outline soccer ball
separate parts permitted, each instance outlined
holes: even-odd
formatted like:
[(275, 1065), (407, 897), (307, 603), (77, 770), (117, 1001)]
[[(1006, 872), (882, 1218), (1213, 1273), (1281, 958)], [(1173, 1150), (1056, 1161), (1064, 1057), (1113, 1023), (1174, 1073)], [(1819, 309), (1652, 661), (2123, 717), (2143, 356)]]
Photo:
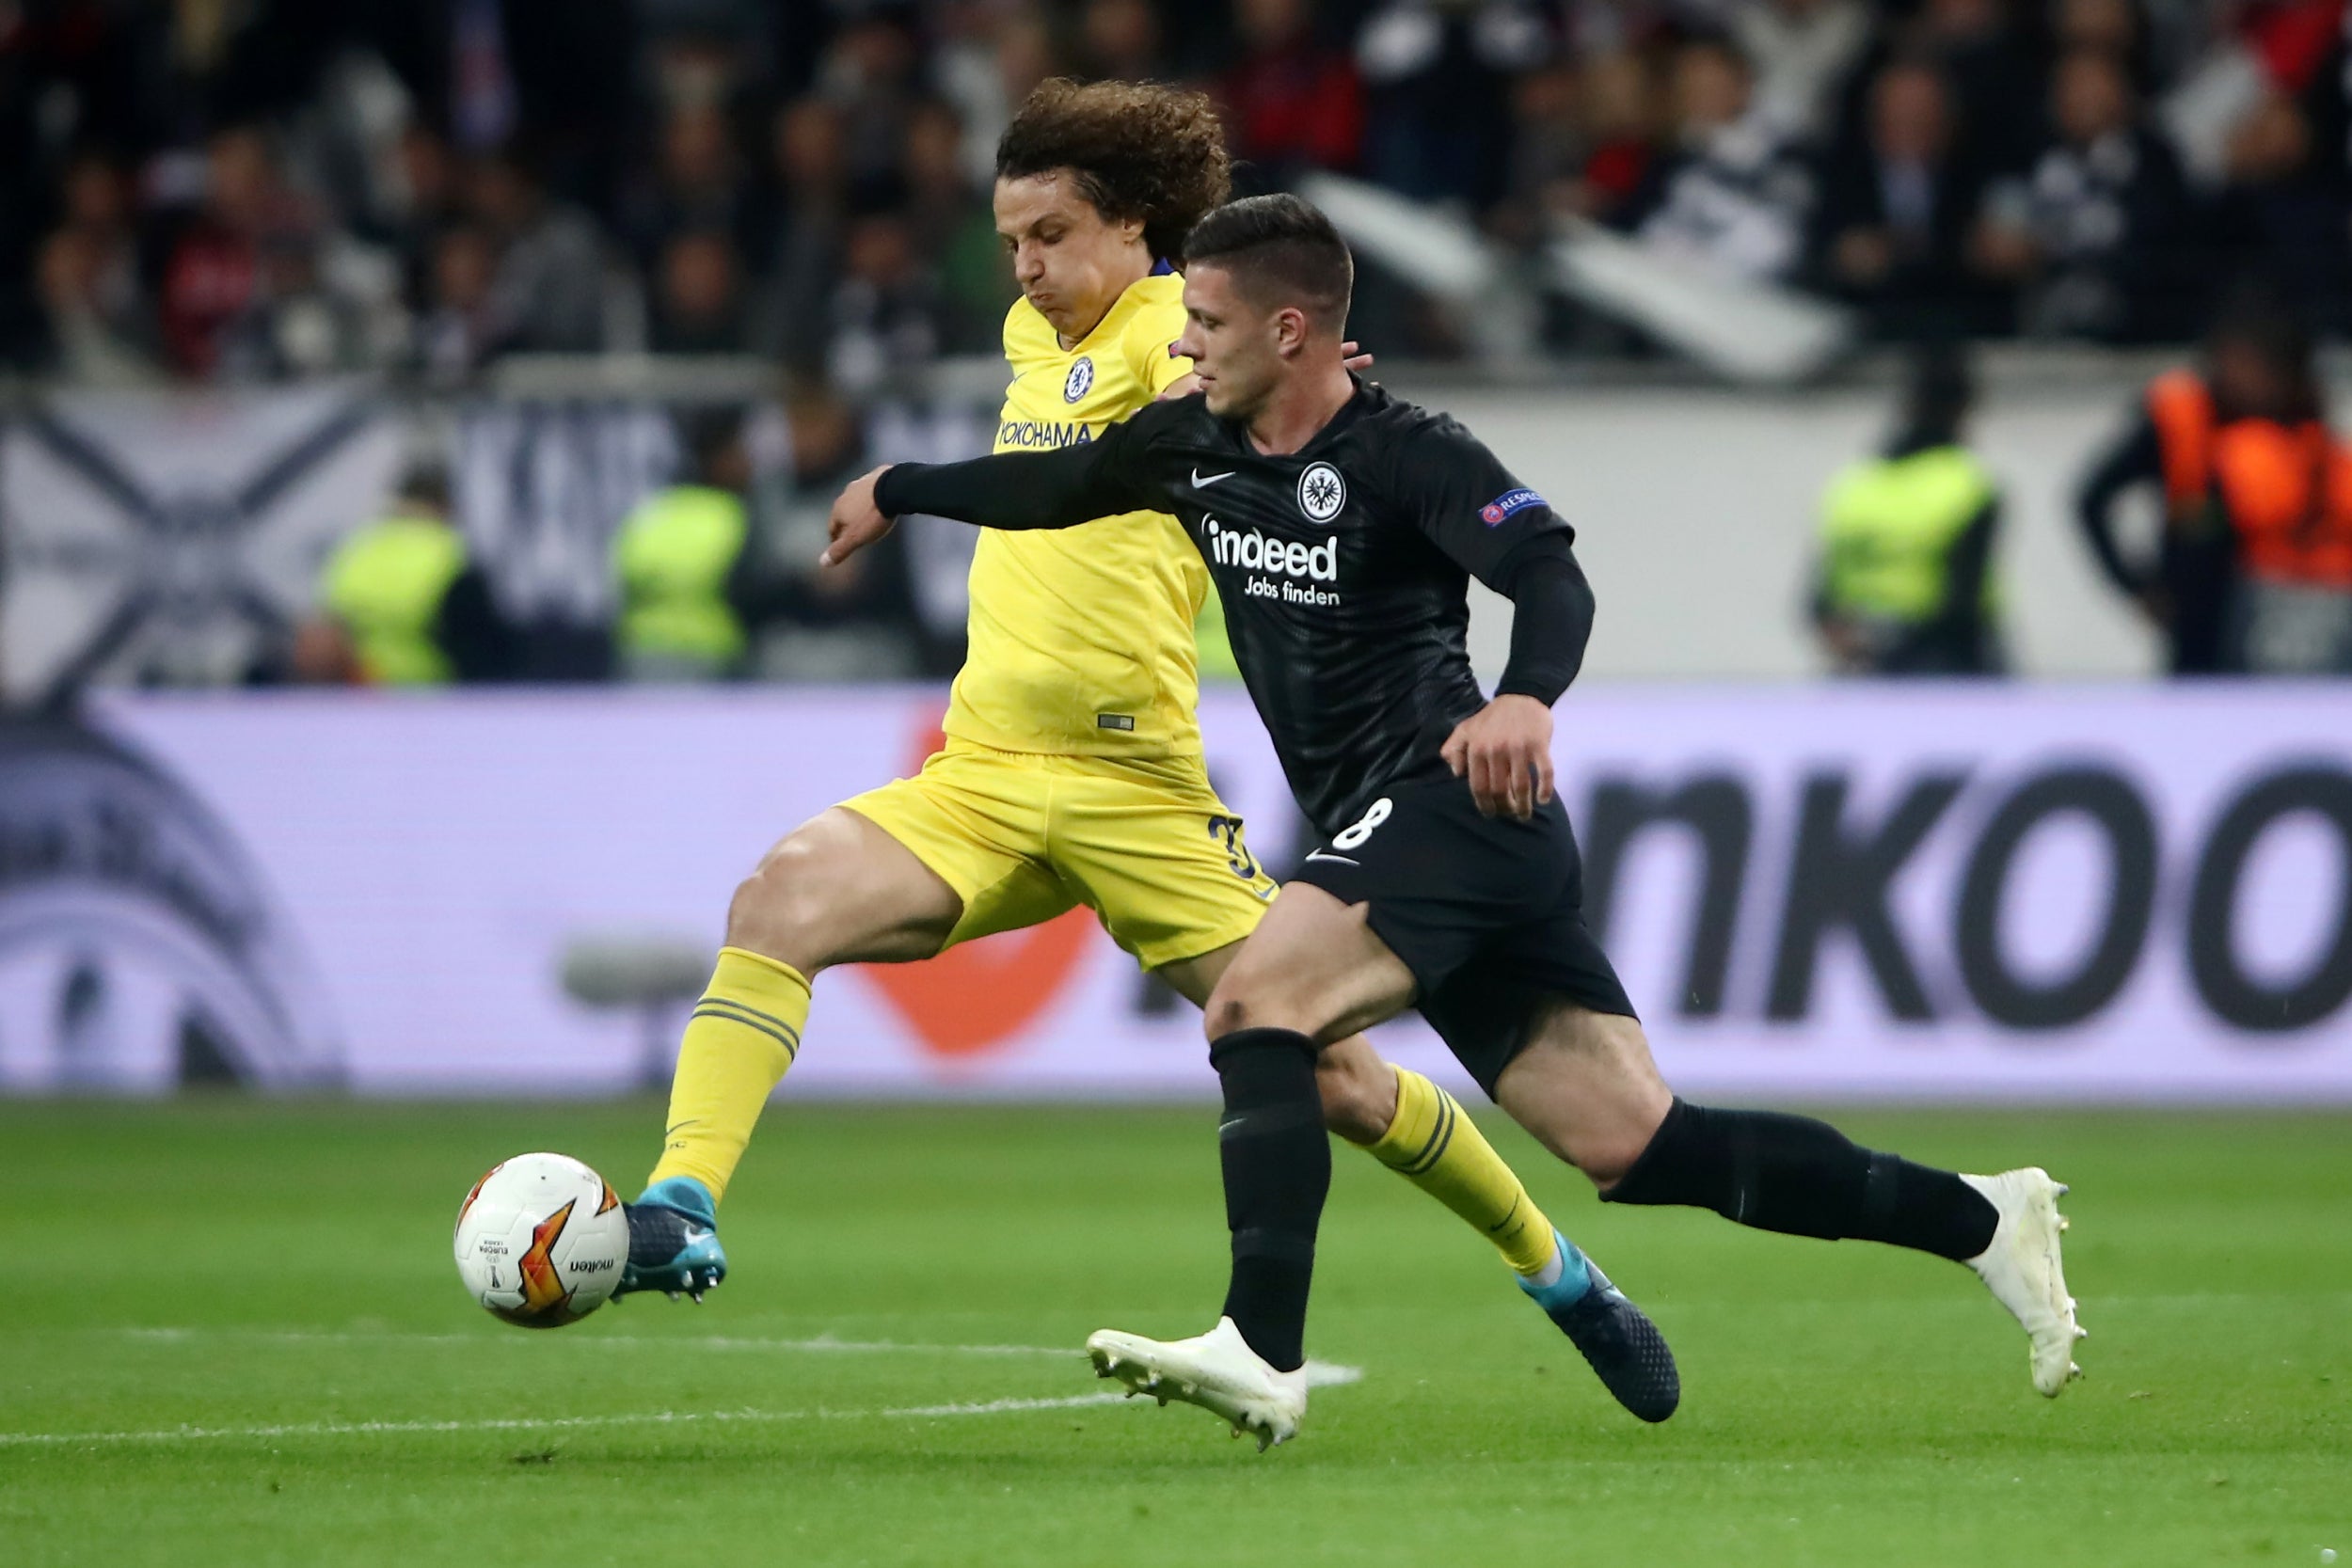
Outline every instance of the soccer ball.
[(629, 1246), (627, 1216), (613, 1189), (591, 1167), (561, 1153), (538, 1152), (517, 1156), (492, 1168), (470, 1189), (459, 1210), (453, 1243), (460, 1278), (470, 1295), (496, 1317), (519, 1326), (552, 1329), (580, 1321), (609, 1299), (620, 1281)]

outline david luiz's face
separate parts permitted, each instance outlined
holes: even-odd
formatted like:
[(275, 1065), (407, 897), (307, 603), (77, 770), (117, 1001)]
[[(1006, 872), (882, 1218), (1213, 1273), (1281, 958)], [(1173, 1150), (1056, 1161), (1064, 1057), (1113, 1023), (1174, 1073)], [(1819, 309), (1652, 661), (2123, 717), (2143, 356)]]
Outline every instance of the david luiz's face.
[(993, 194), (994, 227), (1012, 261), (1015, 277), (1025, 296), (1067, 341), (1074, 341), (1091, 331), (1132, 281), (1149, 272), (1153, 262), (1144, 244), (1142, 224), (1136, 220), (1106, 220), (1082, 192), (1071, 170), (1055, 170), (1040, 175), (997, 180)]

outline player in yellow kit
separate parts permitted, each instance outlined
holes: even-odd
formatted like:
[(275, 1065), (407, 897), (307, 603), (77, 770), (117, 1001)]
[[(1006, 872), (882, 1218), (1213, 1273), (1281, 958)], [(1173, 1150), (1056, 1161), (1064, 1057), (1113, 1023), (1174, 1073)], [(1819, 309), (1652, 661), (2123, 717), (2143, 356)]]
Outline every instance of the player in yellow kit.
[[(1168, 515), (1114, 516), (1064, 531), (983, 532), (970, 576), (969, 652), (944, 724), (946, 745), (916, 774), (836, 805), (785, 837), (737, 891), (714, 975), (684, 1033), (663, 1153), (645, 1193), (629, 1208), (633, 1244), (623, 1288), (699, 1294), (724, 1276), (714, 1212), (763, 1106), (800, 1050), (815, 975), (839, 962), (919, 960), (958, 942), (1049, 920), (1082, 902), (1096, 911), (1116, 942), (1198, 1006), (1277, 892), (1206, 777), (1198, 725), (1194, 624), (1208, 585), (1199, 552)], [(1010, 373), (995, 450), (1083, 443), (1186, 380), (1190, 363), (1170, 354), (1184, 326), (1181, 278), (1167, 265), (1194, 222), (1227, 197), (1228, 166), (1220, 130), (1206, 99), (1152, 85), (1050, 82), (1031, 95), (999, 143), (993, 213), (1025, 296), (1009, 310), (1003, 337)], [(1494, 1243), (1540, 1306), (1582, 1295), (1587, 1269), (1450, 1097), (1420, 1075), (1390, 1067), (1359, 1036), (1323, 1053), (1319, 1075), (1327, 1124), (1443, 1202)]]

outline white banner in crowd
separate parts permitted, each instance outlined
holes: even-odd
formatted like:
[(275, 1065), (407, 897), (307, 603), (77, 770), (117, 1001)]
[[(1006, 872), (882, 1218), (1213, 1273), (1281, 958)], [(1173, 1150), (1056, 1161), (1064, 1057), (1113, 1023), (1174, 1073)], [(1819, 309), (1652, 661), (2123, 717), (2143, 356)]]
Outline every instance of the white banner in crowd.
[(61, 392), (27, 406), (0, 430), (0, 695), (30, 703), (94, 679), (231, 685), (279, 652), (287, 628), (310, 611), (322, 565), (337, 543), (380, 505), (400, 455), (401, 428), (362, 383), (329, 382), (227, 394)]
[[(2352, 688), (2239, 686), (2189, 689), (1867, 688), (1578, 690), (1561, 708), (1562, 787), (1585, 847), (1588, 911), (1646, 1017), (1668, 1077), (1686, 1092), (1793, 1098), (2352, 1101)], [(691, 994), (737, 879), (777, 835), (831, 802), (914, 767), (936, 740), (937, 691), (888, 689), (105, 698), (87, 729), (0, 728), (0, 1089), (155, 1088), (213, 1078), (390, 1094), (616, 1092), (655, 1072), (684, 1010), (678, 999), (611, 1006), (641, 973)], [(791, 1087), (802, 1094), (1107, 1096), (1211, 1094), (1197, 1014), (1152, 985), (1082, 911), (917, 965), (826, 975)], [(1261, 857), (1279, 867), (1306, 847), (1279, 772), (1245, 700), (1224, 693), (1208, 704), (1212, 770)], [(1408, 1020), (1383, 1032), (1385, 1051), (1462, 1083), (1425, 1028)]]

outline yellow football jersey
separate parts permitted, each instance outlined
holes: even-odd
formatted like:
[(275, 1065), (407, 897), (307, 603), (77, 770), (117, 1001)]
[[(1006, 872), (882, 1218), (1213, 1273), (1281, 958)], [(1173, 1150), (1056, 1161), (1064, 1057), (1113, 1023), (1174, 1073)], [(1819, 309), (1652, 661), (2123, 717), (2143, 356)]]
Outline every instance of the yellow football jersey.
[[(948, 736), (1009, 752), (1155, 757), (1200, 752), (1195, 622), (1209, 583), (1200, 555), (1172, 516), (1138, 512), (1059, 531), (982, 531), (969, 578), (968, 652), (943, 727)], [(1130, 285), (1085, 340), (1065, 350), (1055, 329), (1025, 298), (1012, 306), (1004, 326), (1004, 349), (1011, 373), (994, 445), (995, 451), (1036, 450), (1087, 442), (1137, 411), (1191, 368), (1168, 350), (1184, 327), (1181, 277), (1162, 273)]]

